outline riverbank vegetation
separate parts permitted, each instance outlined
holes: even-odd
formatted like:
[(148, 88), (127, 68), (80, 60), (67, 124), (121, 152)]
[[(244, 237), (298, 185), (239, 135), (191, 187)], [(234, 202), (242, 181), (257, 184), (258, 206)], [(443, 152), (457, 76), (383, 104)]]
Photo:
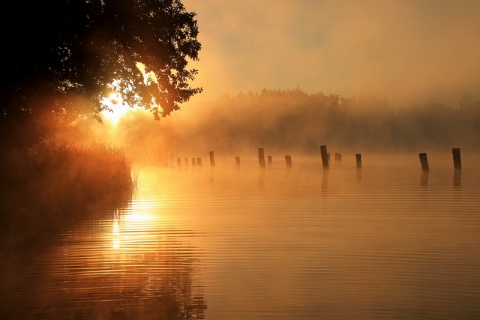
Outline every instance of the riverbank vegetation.
[(61, 231), (65, 227), (99, 209), (113, 209), (126, 204), (131, 198), (134, 187), (134, 180), (131, 173), (131, 164), (121, 149), (98, 143), (81, 146), (41, 142), (28, 146), (4, 148), (0, 163), (0, 211), (2, 244), (12, 248), (18, 245), (32, 245), (31, 239), (40, 239), (42, 234)]

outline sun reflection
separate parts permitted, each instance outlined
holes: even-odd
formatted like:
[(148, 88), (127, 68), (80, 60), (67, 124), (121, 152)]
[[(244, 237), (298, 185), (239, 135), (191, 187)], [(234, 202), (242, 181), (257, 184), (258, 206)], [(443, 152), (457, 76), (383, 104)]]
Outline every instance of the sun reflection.
[(117, 209), (114, 214), (114, 217), (112, 227), (112, 240), (113, 244), (112, 245), (113, 249), (118, 249), (120, 246), (120, 241), (119, 236), (120, 234), (119, 217), (120, 214), (118, 209)]
[[(203, 285), (199, 282), (198, 263), (195, 249), (185, 237), (185, 232), (164, 228), (165, 218), (163, 201), (148, 200), (134, 200), (127, 206), (111, 212), (106, 219), (78, 230), (64, 242), (55, 259), (50, 259), (55, 262), (52, 266), (54, 283), (63, 285), (47, 293), (61, 299), (56, 302), (60, 306), (67, 303), (70, 308), (70, 301), (92, 301), (94, 305), (87, 315), (96, 318), (111, 314), (115, 317), (134, 319), (145, 318), (164, 318), (165, 313), (174, 318), (203, 319), (202, 311), (207, 308), (203, 295)], [(45, 286), (41, 286), (41, 298), (45, 295)], [(85, 309), (82, 303), (77, 307)], [(77, 312), (71, 308), (67, 311)], [(41, 277), (49, 280), (51, 277)]]
[(113, 225), (112, 235), (113, 245), (112, 244), (113, 249), (118, 249), (120, 246), (120, 241), (119, 237), (120, 231), (119, 224), (117, 220), (114, 220)]
[(159, 206), (158, 202), (145, 200), (140, 201), (132, 201), (130, 209), (126, 213), (124, 217), (125, 221), (142, 222), (154, 221), (158, 219), (158, 215), (153, 209)]
[[(132, 201), (129, 206), (129, 207), (124, 210), (117, 210), (112, 221), (111, 238), (113, 250), (122, 248), (128, 250), (139, 248), (144, 249), (158, 241), (158, 233), (151, 231), (154, 230), (158, 230), (160, 219), (157, 208), (159, 203), (152, 201)], [(143, 244), (140, 248), (138, 244)]]

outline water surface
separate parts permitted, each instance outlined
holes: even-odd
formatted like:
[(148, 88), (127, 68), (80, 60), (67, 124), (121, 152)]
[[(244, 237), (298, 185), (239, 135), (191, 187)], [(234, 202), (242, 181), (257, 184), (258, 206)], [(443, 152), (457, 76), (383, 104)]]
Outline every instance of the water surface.
[(138, 189), (128, 206), (104, 212), (56, 235), (44, 235), (52, 238), (52, 244), (32, 256), (4, 259), (2, 270), (2, 314), (5, 318), (128, 319), (473, 319), (480, 313), (480, 257), (477, 250), (480, 242), (480, 168), (474, 160), (466, 161), (462, 172), (455, 172), (448, 159), (431, 163), (429, 174), (422, 174), (417, 157), (397, 162), (393, 160), (375, 162), (364, 157), (364, 166), (360, 171), (350, 162), (332, 163), (330, 170), (323, 170), (318, 159), (297, 159), (293, 158), (293, 167), (288, 169), (280, 159), (262, 170), (254, 160), (243, 161), (241, 167), (236, 167), (233, 158), (217, 161), (216, 166), (146, 167), (140, 169)]

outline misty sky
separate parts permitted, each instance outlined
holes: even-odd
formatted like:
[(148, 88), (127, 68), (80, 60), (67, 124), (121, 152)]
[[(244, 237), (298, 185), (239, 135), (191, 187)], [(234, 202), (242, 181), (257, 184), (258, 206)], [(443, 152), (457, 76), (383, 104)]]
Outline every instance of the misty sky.
[(233, 1), (211, 0), (183, 0), (186, 9), (197, 13), (202, 49), (199, 62), (191, 65), (200, 71), (193, 85), (204, 87), (204, 92), (192, 101), (210, 100), (225, 93), (235, 95), (240, 92), (259, 92), (263, 89), (292, 89), (298, 87), (308, 93), (324, 92), (349, 96), (360, 93), (372, 94), (390, 99), (402, 98), (413, 99), (428, 97), (446, 98), (457, 97), (463, 92), (471, 92), (476, 99), (480, 98), (480, 0), (319, 0), (251, 0)]

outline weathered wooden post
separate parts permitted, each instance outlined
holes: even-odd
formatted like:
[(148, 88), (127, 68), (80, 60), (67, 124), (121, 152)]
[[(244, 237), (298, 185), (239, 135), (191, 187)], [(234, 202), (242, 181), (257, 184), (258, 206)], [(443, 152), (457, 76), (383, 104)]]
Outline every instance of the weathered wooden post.
[(427, 155), (426, 153), (419, 153), (420, 162), (421, 162), (422, 171), (429, 171), (429, 166), (428, 162)]
[(361, 169), (362, 167), (362, 158), (361, 154), (357, 154), (355, 155), (356, 157), (356, 167), (357, 169)]
[(192, 166), (195, 166), (196, 164), (196, 159), (194, 158), (191, 159)]
[(460, 148), (452, 148), (453, 159), (454, 163), (454, 168), (457, 170), (461, 170), (462, 168), (461, 161)]
[(200, 157), (197, 157), (196, 160), (198, 166), (202, 166), (202, 161)]
[(320, 148), (322, 161), (323, 165), (323, 169), (329, 169), (329, 154), (328, 154), (326, 145), (321, 145)]
[(236, 167), (240, 167), (240, 157), (239, 156), (235, 156), (235, 159)]
[(268, 160), (268, 164), (271, 165), (272, 163), (272, 157), (270, 154), (267, 158)]
[(286, 162), (286, 166), (289, 168), (292, 167), (292, 162), (291, 155), (285, 155)]
[(181, 166), (181, 158), (177, 158), (177, 166)]
[(210, 162), (210, 166), (212, 167), (216, 167), (215, 166), (214, 151), (209, 151)]
[(264, 148), (258, 148), (258, 156), (260, 167), (264, 168), (265, 166), (265, 165)]

